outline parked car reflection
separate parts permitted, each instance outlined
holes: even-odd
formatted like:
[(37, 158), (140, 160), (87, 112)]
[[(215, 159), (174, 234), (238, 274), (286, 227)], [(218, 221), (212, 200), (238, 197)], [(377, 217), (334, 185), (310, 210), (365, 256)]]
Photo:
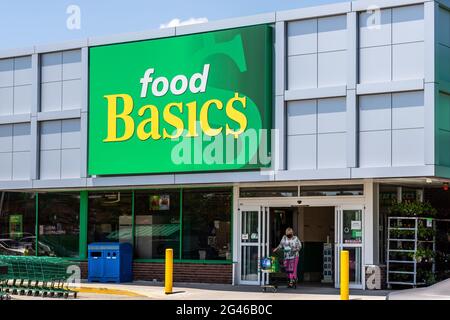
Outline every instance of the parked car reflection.
[(25, 255), (26, 249), (20, 245), (20, 243), (12, 239), (6, 239), (2, 238), (4, 239), (0, 239), (0, 254), (3, 255), (19, 255), (17, 256)]
[[(0, 236), (0, 255), (15, 255), (19, 256), (26, 255), (36, 255), (36, 237), (31, 234), (23, 234), (20, 239), (12, 239), (9, 234), (4, 234)], [(56, 256), (55, 250), (52, 249), (51, 245), (45, 243), (39, 240), (38, 245), (39, 254), (47, 256)]]

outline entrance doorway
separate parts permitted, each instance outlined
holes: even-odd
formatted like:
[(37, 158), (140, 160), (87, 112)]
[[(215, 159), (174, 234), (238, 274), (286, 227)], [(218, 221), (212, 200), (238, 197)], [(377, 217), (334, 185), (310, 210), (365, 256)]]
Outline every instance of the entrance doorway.
[(303, 247), (300, 253), (299, 276), (299, 281), (308, 282), (329, 284), (333, 285), (334, 281), (334, 267), (335, 221), (335, 207), (299, 207), (298, 222), (299, 236), (302, 243)]
[[(319, 283), (334, 285), (334, 253), (335, 207), (286, 207), (284, 208), (269, 208), (269, 219), (270, 233), (269, 237), (270, 249), (275, 248), (280, 242), (285, 232), (286, 228), (291, 227), (299, 238), (302, 244), (302, 249), (299, 255), (299, 263), (297, 271), (297, 276), (299, 282), (320, 284)], [(286, 277), (282, 274), (271, 274), (271, 280), (283, 282)]]
[(273, 248), (277, 247), (285, 233), (286, 227), (292, 227), (295, 234), (299, 236), (303, 246), (299, 256), (298, 275), (299, 281), (305, 283), (324, 283), (338, 287), (339, 281), (339, 254), (341, 250), (348, 250), (350, 254), (350, 288), (363, 288), (363, 206), (357, 206), (283, 206), (240, 205), (239, 233), (239, 284), (266, 284), (275, 277), (282, 281), (286, 279), (283, 274), (274, 274), (270, 276), (266, 273), (260, 273), (259, 264), (262, 258), (270, 256)]

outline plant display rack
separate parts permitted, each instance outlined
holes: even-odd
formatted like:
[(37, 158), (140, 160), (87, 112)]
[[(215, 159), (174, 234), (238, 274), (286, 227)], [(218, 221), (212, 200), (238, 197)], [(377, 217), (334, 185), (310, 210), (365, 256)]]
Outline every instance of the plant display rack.
[(409, 285), (414, 287), (427, 284), (427, 280), (422, 276), (427, 273), (433, 275), (435, 271), (435, 263), (434, 259), (435, 245), (435, 222), (433, 218), (413, 217), (388, 217), (388, 238), (387, 249), (388, 253), (387, 260), (387, 283), (389, 287), (392, 285)]

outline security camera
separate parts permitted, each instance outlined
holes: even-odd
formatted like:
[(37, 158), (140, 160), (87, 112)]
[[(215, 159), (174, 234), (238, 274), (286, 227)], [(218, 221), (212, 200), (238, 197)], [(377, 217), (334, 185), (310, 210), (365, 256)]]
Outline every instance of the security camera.
[(300, 200), (298, 200), (297, 203), (300, 204), (303, 202)]

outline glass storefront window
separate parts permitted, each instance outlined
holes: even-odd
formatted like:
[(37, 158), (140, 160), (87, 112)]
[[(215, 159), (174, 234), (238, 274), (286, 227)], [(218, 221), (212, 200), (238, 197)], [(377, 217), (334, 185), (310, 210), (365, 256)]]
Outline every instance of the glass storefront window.
[(288, 186), (286, 187), (268, 187), (240, 188), (240, 198), (266, 197), (298, 197), (298, 186)]
[(343, 185), (337, 186), (333, 185), (327, 186), (300, 186), (300, 196), (304, 197), (305, 196), (359, 196), (363, 195), (363, 184), (359, 185)]
[(207, 189), (205, 190), (184, 190), (183, 195), (183, 259), (204, 260), (231, 260), (231, 223), (232, 201), (232, 193), (231, 189)]
[(75, 257), (79, 257), (79, 223), (80, 201), (80, 195), (78, 191), (77, 193), (42, 193), (38, 195), (39, 210), (38, 221), (39, 235), (38, 239), (39, 243), (38, 254), (42, 256)]
[(128, 191), (109, 191), (105, 192), (89, 192), (88, 209), (88, 244), (95, 242), (132, 242), (132, 193)]
[(135, 191), (135, 258), (139, 259), (163, 259), (165, 256), (165, 248), (172, 248), (174, 251), (174, 258), (179, 258), (180, 226), (180, 192), (176, 190), (167, 191), (160, 190), (156, 191)]
[(35, 193), (22, 193), (0, 192), (0, 255), (35, 255), (35, 235), (36, 221), (35, 198)]

